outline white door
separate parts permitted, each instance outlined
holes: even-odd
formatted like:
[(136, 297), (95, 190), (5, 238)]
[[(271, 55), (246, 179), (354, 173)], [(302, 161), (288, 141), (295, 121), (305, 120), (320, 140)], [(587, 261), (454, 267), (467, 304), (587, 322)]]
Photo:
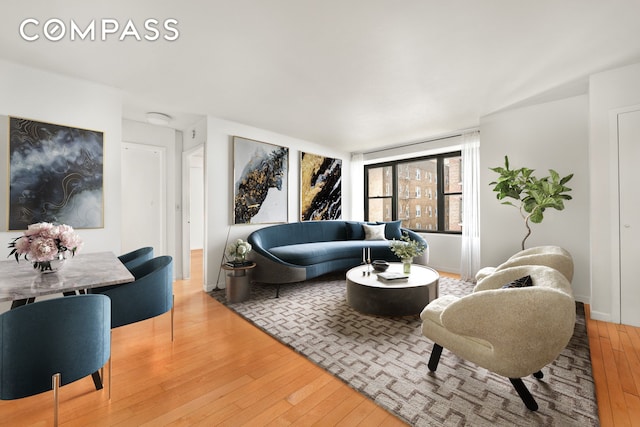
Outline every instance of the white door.
[(122, 169), (122, 204), (121, 208), (122, 232), (122, 249), (123, 253), (147, 246), (153, 246), (155, 256), (166, 254), (166, 221), (165, 217), (166, 207), (165, 148), (141, 144), (123, 143), (121, 155)]
[(620, 228), (620, 315), (621, 323), (634, 326), (640, 326), (640, 266), (640, 173), (638, 172), (640, 163), (640, 110), (621, 113), (618, 117), (619, 180)]

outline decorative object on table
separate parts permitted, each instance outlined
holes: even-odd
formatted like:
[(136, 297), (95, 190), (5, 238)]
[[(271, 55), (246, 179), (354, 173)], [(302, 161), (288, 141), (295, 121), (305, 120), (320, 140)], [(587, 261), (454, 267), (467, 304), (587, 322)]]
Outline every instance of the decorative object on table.
[(69, 224), (76, 228), (102, 228), (104, 223), (103, 170), (103, 132), (89, 130), (9, 116), (9, 207), (8, 230), (24, 230), (28, 224), (40, 222), (52, 222)]
[(407, 234), (403, 234), (400, 240), (394, 239), (389, 243), (392, 252), (399, 258), (403, 264), (403, 274), (410, 274), (411, 266), (414, 257), (421, 255), (425, 252), (426, 246), (420, 242), (411, 239)]
[(389, 267), (389, 263), (383, 260), (374, 260), (372, 264), (375, 271), (383, 272), (386, 271)]
[(308, 153), (300, 152), (300, 185), (301, 221), (316, 220), (335, 220), (342, 218), (341, 174), (342, 160)]
[(236, 241), (230, 244), (227, 248), (227, 255), (232, 259), (226, 263), (228, 266), (235, 267), (246, 266), (252, 264), (252, 262), (246, 260), (246, 257), (249, 252), (251, 252), (252, 248), (251, 244), (242, 240), (243, 239), (237, 239)]
[(377, 275), (378, 278), (383, 280), (386, 281), (404, 281), (408, 280), (409, 276), (408, 275), (404, 273), (392, 272), (382, 272)]
[(567, 194), (572, 189), (564, 185), (573, 177), (573, 173), (561, 178), (555, 170), (549, 169), (550, 175), (539, 179), (532, 175), (534, 170), (525, 167), (513, 170), (509, 169), (509, 160), (505, 155), (505, 166), (489, 168), (500, 175), (497, 180), (490, 183), (494, 188), (498, 201), (509, 197), (517, 202), (505, 201), (501, 204), (517, 207), (524, 221), (527, 231), (521, 245), (521, 249), (525, 250), (525, 243), (531, 232), (530, 223), (541, 223), (545, 209), (552, 208), (560, 211), (564, 209), (564, 200), (572, 200), (571, 196)]
[(367, 268), (362, 272), (363, 276), (367, 274), (367, 276), (371, 274), (371, 261), (370, 252), (371, 248), (367, 247), (369, 248), (363, 248), (362, 251), (362, 264), (367, 266)]
[(234, 136), (233, 140), (234, 158), (234, 224), (250, 224), (288, 222), (288, 148)]
[(55, 225), (51, 223), (43, 222), (29, 225), (27, 230), (20, 236), (16, 238), (7, 246), (12, 249), (9, 256), (14, 255), (17, 263), (22, 255), (26, 261), (33, 262), (33, 267), (43, 273), (57, 272), (63, 266), (68, 254), (72, 256), (80, 249), (83, 242), (71, 226), (65, 224), (59, 225)]

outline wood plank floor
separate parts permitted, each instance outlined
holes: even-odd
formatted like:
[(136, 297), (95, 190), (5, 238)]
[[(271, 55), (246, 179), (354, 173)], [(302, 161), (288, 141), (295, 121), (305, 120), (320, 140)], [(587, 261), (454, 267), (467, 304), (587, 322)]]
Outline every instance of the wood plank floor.
[[(175, 341), (170, 340), (169, 314), (113, 330), (111, 401), (106, 390), (96, 392), (89, 377), (61, 388), (60, 422), (64, 426), (192, 426), (196, 425), (259, 426), (310, 425), (327, 426), (400, 426), (404, 423), (314, 364), (255, 328), (202, 292), (201, 251), (193, 254), (194, 273), (191, 279), (175, 282)], [(640, 329), (589, 320), (588, 327), (596, 389), (602, 426), (640, 426)], [(47, 426), (52, 424), (52, 393), (43, 394), (14, 401), (0, 401), (0, 426)]]

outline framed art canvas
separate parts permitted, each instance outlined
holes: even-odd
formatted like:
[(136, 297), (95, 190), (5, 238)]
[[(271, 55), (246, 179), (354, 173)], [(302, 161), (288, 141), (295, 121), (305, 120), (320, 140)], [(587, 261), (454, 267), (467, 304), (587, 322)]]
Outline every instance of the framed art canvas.
[(14, 117), (9, 117), (9, 187), (8, 230), (25, 230), (29, 224), (40, 222), (50, 222), (70, 225), (75, 228), (103, 228), (103, 132), (84, 129)]
[(234, 184), (233, 202), (234, 216), (234, 224), (255, 224), (288, 222), (288, 148), (240, 137), (233, 136)]
[(301, 220), (333, 220), (342, 218), (341, 174), (342, 160), (308, 153), (300, 152), (300, 186)]

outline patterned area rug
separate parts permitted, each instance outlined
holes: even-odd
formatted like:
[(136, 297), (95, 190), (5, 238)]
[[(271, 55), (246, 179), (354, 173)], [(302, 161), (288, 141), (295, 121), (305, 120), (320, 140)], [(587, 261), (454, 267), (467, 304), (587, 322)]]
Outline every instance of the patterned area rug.
[[(275, 285), (253, 285), (250, 299), (242, 303), (227, 304), (230, 308), (258, 327), (344, 381), (413, 426), (599, 426), (583, 307), (577, 303), (577, 320), (573, 338), (555, 362), (543, 369), (544, 377), (541, 381), (531, 377), (523, 379), (540, 406), (537, 412), (527, 410), (508, 380), (457, 357), (444, 349), (436, 373), (429, 372), (427, 364), (433, 343), (421, 335), (419, 316), (387, 318), (360, 314), (347, 305), (344, 275), (333, 275), (297, 284), (282, 285), (278, 300)], [(440, 278), (440, 295), (451, 294), (461, 296), (471, 292), (472, 284), (448, 278)], [(210, 295), (226, 305), (224, 290), (213, 290)]]

